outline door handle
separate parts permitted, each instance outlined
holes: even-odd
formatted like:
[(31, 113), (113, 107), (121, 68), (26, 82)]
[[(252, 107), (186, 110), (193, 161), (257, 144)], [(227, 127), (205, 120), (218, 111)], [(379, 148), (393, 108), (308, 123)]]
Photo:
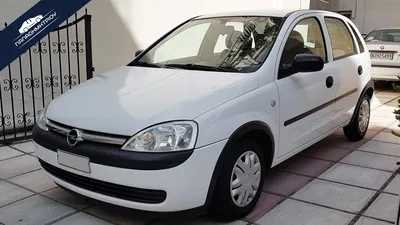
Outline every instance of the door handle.
[(358, 68), (358, 74), (361, 75), (363, 74), (363, 67), (360, 65)]
[(330, 77), (327, 77), (326, 82), (326, 86), (327, 88), (331, 88), (333, 86), (334, 82), (334, 80), (332, 76), (328, 76)]

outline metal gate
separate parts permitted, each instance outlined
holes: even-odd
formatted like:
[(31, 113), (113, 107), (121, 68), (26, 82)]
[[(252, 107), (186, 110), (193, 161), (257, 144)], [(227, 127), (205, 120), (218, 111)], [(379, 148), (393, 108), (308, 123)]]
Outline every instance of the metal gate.
[[(93, 77), (92, 47), (91, 26), (91, 17), (85, 9), (84, 15), (80, 16), (76, 14), (66, 21), (27, 51), (7, 67), (0, 72), (0, 144), (9, 144), (18, 140), (30, 138), (32, 129), (40, 112), (51, 100), (82, 82)], [(2, 51), (0, 54), (7, 54)]]

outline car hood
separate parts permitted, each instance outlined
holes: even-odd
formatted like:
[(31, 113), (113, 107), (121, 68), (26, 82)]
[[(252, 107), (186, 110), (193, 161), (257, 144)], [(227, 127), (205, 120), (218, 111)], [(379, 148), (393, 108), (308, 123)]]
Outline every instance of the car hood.
[(77, 86), (53, 100), (49, 105), (47, 111), (47, 117), (51, 120), (70, 126), (93, 131), (122, 135), (131, 135), (149, 126), (166, 121), (179, 120), (191, 120), (220, 105), (256, 88), (259, 80), (252, 74), (230, 73), (199, 71), (176, 69), (167, 69), (125, 66), (95, 77)]

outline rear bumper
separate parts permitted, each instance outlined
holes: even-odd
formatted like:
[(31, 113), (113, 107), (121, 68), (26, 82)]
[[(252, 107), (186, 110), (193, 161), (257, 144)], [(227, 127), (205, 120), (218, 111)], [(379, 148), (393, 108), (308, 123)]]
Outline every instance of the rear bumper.
[(374, 80), (393, 81), (400, 81), (398, 77), (399, 75), (400, 77), (400, 67), (396, 67), (384, 66), (373, 65), (371, 69), (372, 77)]

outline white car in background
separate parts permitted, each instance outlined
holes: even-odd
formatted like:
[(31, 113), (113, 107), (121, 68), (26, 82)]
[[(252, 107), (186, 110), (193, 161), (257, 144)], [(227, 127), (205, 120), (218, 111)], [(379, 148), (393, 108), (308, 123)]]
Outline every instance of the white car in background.
[(19, 30), (19, 33), (22, 34), (26, 32), (35, 25), (40, 22), (43, 18), (42, 14), (37, 16), (29, 19), (24, 22)]
[(370, 114), (370, 101), (374, 90), (370, 72), (371, 62), (364, 40), (352, 21), (338, 14), (324, 11), (301, 10), (292, 12), (272, 11), (253, 11), (200, 16), (189, 20), (174, 29), (138, 55), (131, 63), (94, 78), (74, 88), (50, 102), (42, 112), (33, 132), (37, 155), (42, 166), (58, 185), (85, 196), (121, 206), (147, 211), (158, 212), (195, 211), (199, 213), (210, 210), (215, 216), (229, 220), (241, 218), (253, 210), (261, 194), (265, 176), (268, 170), (342, 128), (349, 141), (362, 140), (368, 129)]
[(399, 81), (398, 76), (400, 76), (400, 28), (390, 28), (386, 29), (377, 29), (373, 31), (368, 35), (365, 38), (368, 50), (370, 51), (370, 55), (372, 64), (372, 77), (374, 80), (391, 81)]

